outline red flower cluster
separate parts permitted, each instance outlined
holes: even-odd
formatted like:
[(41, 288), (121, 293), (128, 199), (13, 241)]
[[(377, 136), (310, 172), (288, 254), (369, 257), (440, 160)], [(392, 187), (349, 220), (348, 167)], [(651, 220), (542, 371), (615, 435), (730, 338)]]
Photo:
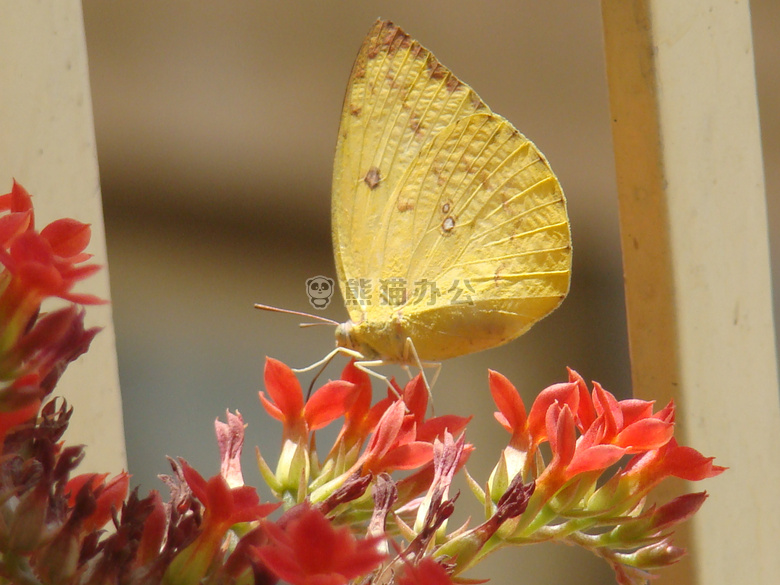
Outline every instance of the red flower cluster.
[(103, 302), (94, 296), (70, 292), (73, 286), (99, 269), (98, 265), (82, 264), (91, 257), (83, 252), (90, 239), (89, 226), (73, 220), (65, 219), (54, 221), (38, 233), (34, 228), (34, 216), (30, 196), (19, 184), (14, 183), (12, 191), (0, 197), (0, 212), (8, 212), (0, 217), (0, 262), (5, 267), (0, 274), (0, 439), (4, 438), (10, 428), (33, 417), (37, 412), (44, 397), (50, 393), (66, 365), (86, 350), (97, 331), (83, 328), (83, 312), (72, 305), (43, 316), (39, 315), (42, 302), (49, 297), (58, 297), (78, 304), (92, 304)]
[[(670, 538), (674, 527), (691, 516), (707, 499), (704, 492), (682, 496), (663, 506), (642, 511), (647, 494), (668, 476), (696, 481), (715, 476), (726, 470), (694, 449), (679, 446), (673, 437), (675, 408), (672, 403), (654, 414), (652, 402), (635, 399), (619, 401), (595, 382), (591, 394), (580, 375), (569, 369), (569, 382), (549, 387), (540, 393), (528, 414), (516, 390), (506, 378), (496, 372), (490, 372), (490, 389), (499, 410), (495, 417), (513, 436), (489, 482), (489, 497), (495, 499), (509, 479), (519, 476), (535, 482), (536, 488), (524, 515), (505, 536), (506, 540), (540, 541), (555, 538), (586, 547), (609, 561), (615, 569), (621, 584), (644, 583), (649, 576), (644, 570), (674, 563), (684, 551), (671, 545)], [(552, 457), (546, 466), (538, 450), (542, 443), (549, 443)], [(626, 462), (622, 468), (614, 469), (621, 460)]]
[(372, 572), (386, 556), (377, 549), (381, 536), (357, 540), (347, 526), (337, 528), (318, 510), (304, 504), (298, 508), (293, 508), (290, 517), (284, 517), (277, 523), (268, 523), (266, 527), (268, 543), (258, 547), (257, 554), (271, 572), (288, 583), (300, 585), (340, 585)]
[[(591, 393), (578, 373), (569, 370), (569, 381), (543, 389), (528, 412), (513, 385), (502, 375), (490, 371), (489, 387), (499, 409), (495, 417), (512, 435), (484, 491), (471, 479), (472, 490), (489, 514), (481, 525), (430, 540), (445, 527), (453, 503), (445, 498), (453, 475), (466, 461), (472, 447), (451, 437), (465, 428), (468, 418), (449, 416), (425, 419), (428, 395), (419, 376), (371, 407), (369, 377), (350, 363), (339, 381), (328, 382), (304, 404), (302, 390), (290, 369), (271, 358), (266, 363), (266, 386), (274, 401), (260, 397), (269, 414), (284, 422), (286, 439), (275, 475), (260, 457), (264, 478), (283, 502), (311, 501), (329, 511), (332, 522), (362, 526), (367, 521), (366, 536), (391, 533), (385, 521), (393, 515), (408, 545), (397, 557), (388, 557), (379, 572), (418, 575), (424, 559), (435, 559), (439, 570), (454, 576), (473, 566), (497, 547), (556, 539), (586, 547), (612, 564), (621, 583), (642, 583), (648, 578), (647, 570), (672, 563), (683, 553), (668, 540), (675, 526), (695, 513), (707, 494), (689, 494), (660, 507), (641, 511), (648, 492), (669, 475), (697, 481), (724, 471), (693, 449), (678, 446), (673, 437), (674, 408), (672, 404), (654, 413), (652, 401), (618, 400), (596, 383)], [(375, 485), (373, 501), (354, 493), (348, 511), (329, 504), (357, 476), (372, 477)], [(344, 420), (338, 438), (323, 462), (313, 449), (315, 431), (341, 415)], [(378, 479), (402, 470), (417, 470), (395, 481)], [(538, 448), (547, 443), (552, 456), (546, 464)]]
[[(347, 584), (450, 585), (493, 550), (502, 547), (554, 540), (585, 547), (611, 564), (621, 585), (645, 584), (651, 571), (675, 562), (683, 552), (670, 542), (675, 527), (697, 511), (707, 494), (688, 494), (657, 507), (643, 508), (649, 492), (671, 475), (695, 482), (724, 471), (692, 448), (679, 446), (674, 438), (674, 404), (653, 413), (653, 402), (617, 399), (595, 382), (591, 392), (581, 377), (570, 369), (568, 381), (542, 390), (528, 411), (514, 387), (501, 373), (489, 372), (489, 388), (498, 407), (496, 418), (512, 435), (485, 485), (465, 475), (486, 516), (478, 525), (448, 529), (457, 496), (449, 497), (450, 486), (474, 449), (462, 436), (470, 418), (452, 415), (427, 418), (429, 393), (420, 375), (373, 404), (370, 377), (350, 362), (339, 379), (325, 383), (307, 401), (293, 371), (279, 361), (267, 359), (260, 401), (267, 412), (282, 423), (282, 447), (275, 473), (257, 451), (259, 469), (279, 502), (262, 504), (256, 490), (244, 484), (240, 458), (244, 440), (244, 422), (238, 412), (215, 424), (221, 459), (220, 473), (208, 480), (184, 461), (172, 462), (173, 474), (164, 479), (172, 495), (166, 505), (156, 491), (141, 499), (135, 491), (128, 495), (129, 475), (72, 475), (83, 455), (83, 448), (65, 446), (61, 439), (71, 413), (66, 404), (47, 399), (68, 363), (86, 350), (96, 331), (83, 329), (84, 310), (73, 305), (41, 315), (41, 303), (53, 296), (81, 305), (102, 302), (93, 296), (71, 292), (75, 284), (98, 269), (88, 261), (89, 227), (73, 220), (59, 220), (36, 232), (30, 196), (16, 183), (0, 201), (0, 283), (0, 583), (192, 585), (207, 583), (226, 585), (338, 585)], [(340, 419), (342, 425), (324, 458), (317, 450), (316, 432)], [(284, 511), (273, 521), (269, 515), (282, 506)]]

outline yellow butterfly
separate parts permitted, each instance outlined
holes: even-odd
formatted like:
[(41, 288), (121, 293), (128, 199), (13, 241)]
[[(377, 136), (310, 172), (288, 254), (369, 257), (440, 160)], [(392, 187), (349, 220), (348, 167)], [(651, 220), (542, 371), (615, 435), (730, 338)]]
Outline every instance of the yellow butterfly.
[(362, 45), (348, 83), (337, 142), (332, 191), (332, 224), (334, 251), (339, 283), (351, 320), (336, 327), (337, 346), (358, 352), (365, 360), (410, 364), (414, 360), (437, 361), (498, 346), (518, 337), (559, 305), (569, 290), (571, 261), (570, 231), (563, 192), (544, 155), (504, 118), (492, 112), (473, 90), (457, 78), (428, 51), (390, 21), (377, 21)]

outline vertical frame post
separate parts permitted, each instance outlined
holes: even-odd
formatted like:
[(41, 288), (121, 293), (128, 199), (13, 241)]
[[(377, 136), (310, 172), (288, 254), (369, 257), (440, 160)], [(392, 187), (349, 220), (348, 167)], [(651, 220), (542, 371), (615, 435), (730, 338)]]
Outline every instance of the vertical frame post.
[[(109, 299), (109, 285), (100, 189), (81, 3), (77, 0), (47, 0), (40, 2), (18, 2), (2, 1), (0, 24), (0, 165), (0, 192), (9, 192), (14, 178), (33, 194), (37, 225), (42, 226), (59, 217), (70, 217), (91, 224), (92, 239), (88, 250), (105, 269), (81, 284), (78, 290)], [(64, 396), (75, 409), (66, 437), (69, 444), (87, 444), (86, 457), (79, 471), (117, 472), (127, 467), (114, 337), (110, 306), (88, 308), (86, 320), (88, 326), (99, 326), (104, 329), (93, 341), (90, 351), (68, 367), (54, 394)]]
[(643, 399), (674, 400), (679, 404), (678, 436), (731, 470), (706, 484), (710, 497), (683, 537), (692, 554), (677, 566), (663, 572), (657, 583), (774, 584), (780, 571), (777, 538), (780, 528), (780, 415), (768, 251), (767, 223), (749, 8), (747, 0), (602, 0), (606, 55), (616, 160), (632, 372), (635, 394)]

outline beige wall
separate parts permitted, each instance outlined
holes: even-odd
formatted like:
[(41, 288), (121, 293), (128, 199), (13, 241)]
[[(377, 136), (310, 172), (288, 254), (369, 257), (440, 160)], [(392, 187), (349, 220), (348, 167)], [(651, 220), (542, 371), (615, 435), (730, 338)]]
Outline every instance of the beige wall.
[[(492, 421), (485, 368), (502, 370), (529, 396), (564, 376), (567, 364), (622, 396), (630, 393), (612, 152), (598, 2), (516, 2), (234, 2), (228, 3), (84, 0), (84, 6), (109, 256), (130, 468), (144, 488), (161, 488), (154, 475), (166, 471), (165, 454), (183, 456), (203, 470), (216, 472), (218, 464), (211, 424), (227, 407), (240, 409), (249, 424), (248, 446), (260, 445), (267, 457), (278, 448), (278, 427), (264, 416), (256, 400), (265, 354), (299, 367), (317, 360), (333, 345), (329, 328), (298, 330), (296, 318), (254, 312), (254, 301), (307, 311), (304, 280), (319, 273), (333, 276), (329, 229), (330, 172), (341, 101), (352, 61), (366, 31), (377, 16), (394, 19), (544, 150), (568, 195), (575, 248), (573, 291), (563, 307), (521, 339), (504, 348), (447, 362), (435, 390), (439, 411), (474, 412), (477, 420), (468, 438), (479, 447), (470, 465), (471, 474), (485, 478), (506, 438)], [(780, 6), (775, 0), (753, 1), (757, 64), (770, 212), (773, 226), (780, 223), (780, 137), (778, 29)], [(577, 567), (580, 584), (610, 582), (605, 567), (572, 549), (560, 547), (521, 553), (519, 566), (476, 572), (474, 576), (493, 576), (496, 583), (561, 583), (568, 567)], [(324, 314), (343, 321), (346, 313), (337, 299)], [(248, 482), (260, 482), (247, 456)], [(594, 567), (587, 580), (580, 572), (582, 566)]]

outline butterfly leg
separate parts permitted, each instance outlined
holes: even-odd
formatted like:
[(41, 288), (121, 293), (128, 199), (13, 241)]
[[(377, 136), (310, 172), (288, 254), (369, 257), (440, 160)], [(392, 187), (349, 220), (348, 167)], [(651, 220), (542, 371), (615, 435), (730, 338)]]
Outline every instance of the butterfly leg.
[(320, 360), (304, 368), (293, 368), (292, 371), (296, 373), (303, 373), (308, 372), (317, 368), (320, 368), (310, 383), (307, 394), (307, 400), (311, 393), (314, 385), (316, 381), (327, 366), (335, 356), (341, 353), (345, 354), (357, 360), (364, 358), (359, 352), (342, 347), (337, 347)]
[[(429, 395), (431, 395), (431, 390), (437, 379), (441, 370), (441, 362), (422, 362), (418, 355), (412, 339), (407, 337), (405, 341), (404, 350), (404, 362), (407, 364), (411, 363), (417, 366), (422, 376)], [(435, 369), (431, 383), (429, 385), (424, 369), (426, 367)], [(408, 374), (409, 372), (408, 366), (404, 366)]]
[[(303, 368), (292, 369), (296, 373), (303, 373), (308, 372), (320, 367), (324, 369), (336, 355), (343, 354), (351, 358), (355, 359), (355, 366), (362, 371), (386, 384), (393, 394), (398, 395), (398, 391), (391, 383), (389, 378), (371, 369), (378, 366), (387, 365), (387, 362), (380, 360), (365, 360), (363, 355), (358, 351), (340, 346), (329, 352), (325, 357), (310, 365)], [(312, 387), (314, 383), (321, 372), (320, 371), (312, 382)], [(311, 393), (311, 386), (308, 392)]]
[(362, 360), (363, 356), (360, 352), (342, 347), (338, 347), (328, 353), (325, 357), (310, 365), (303, 368), (293, 368), (293, 372), (298, 373), (303, 373), (308, 372), (322, 366), (327, 365), (337, 354), (344, 354), (357, 360)]
[(372, 368), (387, 365), (389, 363), (382, 360), (363, 360), (354, 362), (355, 367), (384, 383), (396, 397), (401, 398), (395, 386), (393, 385), (388, 377), (381, 374)]

